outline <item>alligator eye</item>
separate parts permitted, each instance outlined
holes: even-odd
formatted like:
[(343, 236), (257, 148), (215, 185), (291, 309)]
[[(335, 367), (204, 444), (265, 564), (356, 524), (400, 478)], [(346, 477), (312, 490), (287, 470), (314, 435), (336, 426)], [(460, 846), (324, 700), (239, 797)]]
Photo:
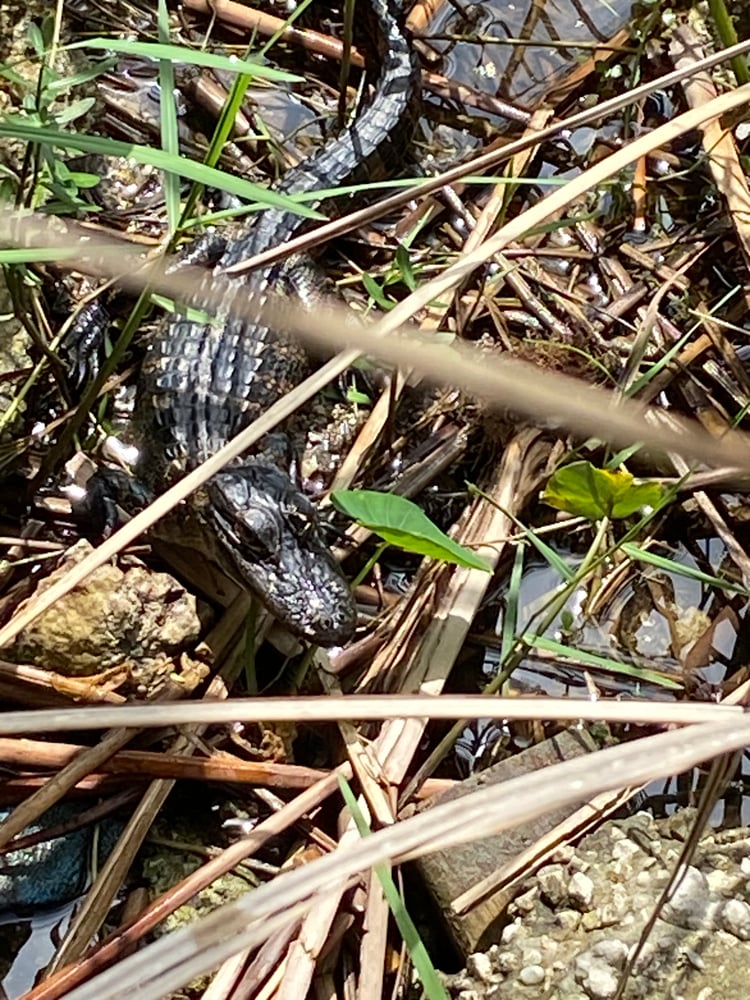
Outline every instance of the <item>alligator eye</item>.
[(233, 527), (238, 543), (246, 553), (251, 554), (257, 558), (267, 559), (273, 557), (278, 553), (281, 537), (281, 528), (277, 519), (266, 511), (249, 509), (236, 515), (233, 520)]

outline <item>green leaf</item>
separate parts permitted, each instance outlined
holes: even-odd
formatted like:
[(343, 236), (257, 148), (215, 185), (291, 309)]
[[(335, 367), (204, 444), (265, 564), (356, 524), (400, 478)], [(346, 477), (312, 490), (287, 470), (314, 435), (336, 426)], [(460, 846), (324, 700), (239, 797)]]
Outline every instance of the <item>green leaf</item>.
[(626, 518), (644, 507), (658, 507), (663, 497), (663, 489), (659, 484), (650, 482), (636, 483), (630, 472), (601, 470), (586, 461), (579, 461), (557, 470), (550, 479), (543, 495), (543, 500), (558, 509), (594, 520), (605, 518)]
[(52, 45), (55, 34), (55, 17), (54, 13), (49, 13), (44, 16), (41, 24), (41, 28), (44, 50), (45, 54), (49, 50)]
[(384, 311), (388, 311), (394, 308), (395, 303), (388, 298), (381, 287), (367, 272), (363, 272), (362, 277), (363, 283), (368, 294), (379, 307)]
[(71, 171), (69, 174), (70, 179), (77, 187), (86, 189), (96, 187), (100, 182), (100, 178), (98, 175), (85, 172)]
[(28, 81), (6, 65), (0, 65), (0, 78), (6, 79), (15, 86), (23, 88), (28, 87)]
[(27, 35), (31, 46), (39, 59), (43, 58), (45, 50), (45, 44), (41, 30), (35, 21), (31, 21), (27, 28)]
[(54, 179), (59, 183), (67, 185), (71, 183), (72, 174), (65, 163), (61, 160), (50, 157), (50, 167), (53, 172)]
[(412, 267), (409, 253), (406, 247), (400, 242), (396, 252), (395, 262), (404, 283), (411, 292), (415, 290), (417, 285), (416, 278)]
[(613, 455), (606, 464), (606, 468), (610, 470), (616, 469), (621, 465), (625, 464), (636, 454), (643, 448), (642, 442), (637, 442), (622, 449)]
[(96, 98), (92, 97), (83, 97), (76, 101), (72, 101), (64, 107), (56, 109), (51, 116), (56, 125), (67, 125), (68, 122), (72, 122), (86, 114), (96, 103)]
[(331, 500), (338, 509), (377, 534), (387, 542), (404, 550), (466, 567), (492, 572), (491, 566), (471, 550), (453, 541), (434, 524), (417, 505), (405, 498), (397, 495), (365, 490), (335, 491), (331, 496)]
[(359, 405), (366, 406), (372, 403), (371, 397), (367, 394), (360, 391), (352, 386), (347, 389), (346, 394), (346, 401), (354, 405)]
[(22, 107), (27, 113), (25, 117), (30, 122), (36, 122), (40, 127), (42, 123), (40, 116), (36, 109), (36, 97), (34, 93), (27, 93), (23, 95), (21, 103)]

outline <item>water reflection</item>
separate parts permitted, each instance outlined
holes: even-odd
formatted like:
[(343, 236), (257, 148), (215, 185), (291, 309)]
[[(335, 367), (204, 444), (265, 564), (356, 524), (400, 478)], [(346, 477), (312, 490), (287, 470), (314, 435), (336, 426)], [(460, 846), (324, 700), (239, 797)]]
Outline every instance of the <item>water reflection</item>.
[[(634, 4), (629, 0), (597, 0), (593, 3), (573, 0), (519, 0), (515, 4), (503, 0), (492, 0), (486, 3), (461, 5), (469, 18), (465, 20), (453, 5), (444, 3), (425, 33), (432, 48), (443, 56), (441, 73), (452, 80), (504, 99), (532, 106), (538, 98), (550, 90), (551, 81), (570, 72), (571, 65), (590, 55), (591, 48), (577, 48), (574, 42), (607, 42), (630, 21)], [(485, 44), (458, 41), (459, 37), (484, 39)], [(518, 45), (516, 40), (531, 40), (529, 44)]]

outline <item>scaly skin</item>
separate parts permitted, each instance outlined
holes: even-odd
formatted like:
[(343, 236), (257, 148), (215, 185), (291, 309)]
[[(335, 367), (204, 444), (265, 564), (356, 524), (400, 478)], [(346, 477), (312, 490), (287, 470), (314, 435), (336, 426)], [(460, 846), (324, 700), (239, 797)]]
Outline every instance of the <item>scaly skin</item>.
[[(145, 445), (142, 474), (153, 489), (211, 456), (309, 373), (310, 361), (302, 347), (267, 327), (226, 317), (220, 325), (205, 325), (180, 317), (165, 323), (150, 346), (137, 392), (136, 417)], [(180, 515), (194, 522), (188, 533), (195, 531), (212, 556), (254, 593), (276, 618), (296, 634), (324, 646), (344, 643), (352, 634), (356, 615), (349, 588), (321, 538), (315, 509), (280, 468), (252, 458), (213, 477)], [(392, 148), (402, 146), (414, 123), (418, 70), (389, 0), (368, 0), (379, 38), (380, 72), (372, 101), (351, 126), (282, 178), (273, 190), (290, 196), (382, 176)], [(232, 237), (217, 264), (219, 271), (289, 240), (307, 224), (301, 216), (279, 209), (269, 209)], [(276, 266), (257, 270), (241, 278), (243, 295), (262, 298), (279, 274)]]

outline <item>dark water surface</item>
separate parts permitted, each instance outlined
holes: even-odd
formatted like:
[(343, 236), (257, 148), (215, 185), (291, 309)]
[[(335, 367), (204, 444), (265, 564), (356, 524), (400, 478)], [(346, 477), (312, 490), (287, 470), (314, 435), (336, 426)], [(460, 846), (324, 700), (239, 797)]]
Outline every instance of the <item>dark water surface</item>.
[[(591, 43), (606, 43), (631, 20), (635, 4), (629, 0), (520, 0), (512, 4), (504, 0), (491, 0), (483, 3), (463, 5), (471, 20), (468, 24), (451, 4), (444, 4), (431, 23), (426, 36), (448, 34), (486, 38), (486, 44), (436, 39), (429, 41), (430, 46), (443, 55), (442, 74), (454, 81), (506, 100), (532, 106), (540, 96), (548, 92), (554, 79), (570, 73), (571, 65), (591, 55)], [(587, 48), (576, 47), (576, 42), (583, 43)], [(520, 46), (516, 40), (530, 42)]]

